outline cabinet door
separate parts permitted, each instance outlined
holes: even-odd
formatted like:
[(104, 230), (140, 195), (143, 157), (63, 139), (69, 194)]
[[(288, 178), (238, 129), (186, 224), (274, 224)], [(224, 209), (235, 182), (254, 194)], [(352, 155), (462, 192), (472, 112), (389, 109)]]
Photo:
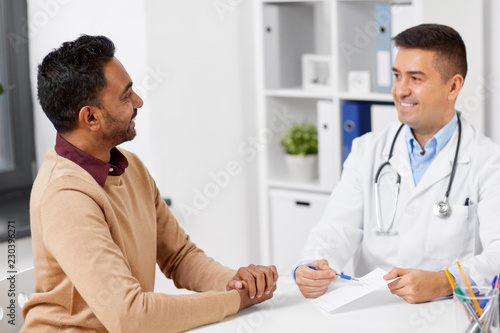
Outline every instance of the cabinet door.
[(272, 264), (276, 265), (279, 274), (289, 275), (299, 259), (300, 253), (307, 239), (309, 232), (319, 221), (328, 201), (329, 195), (286, 190), (270, 189), (270, 195), (272, 260)]

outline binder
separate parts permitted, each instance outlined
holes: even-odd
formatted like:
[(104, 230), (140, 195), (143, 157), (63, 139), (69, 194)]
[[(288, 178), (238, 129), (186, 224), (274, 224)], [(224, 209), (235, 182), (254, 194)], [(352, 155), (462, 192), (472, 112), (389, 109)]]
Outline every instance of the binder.
[(315, 48), (314, 41), (314, 7), (306, 4), (279, 4), (267, 3), (263, 5), (263, 14), (264, 54), (265, 76), (265, 89), (272, 89), (297, 87), (302, 85), (302, 54), (309, 53), (314, 53)]
[(279, 35), (280, 37), (279, 28), (279, 6), (275, 4), (264, 4), (263, 9), (264, 39), (264, 52), (265, 74), (265, 88), (270, 89), (279, 88), (281, 84), (280, 81), (280, 60)]
[(319, 176), (320, 186), (333, 190), (337, 180), (340, 178), (341, 168), (341, 153), (340, 149), (341, 145), (341, 137), (339, 129), (340, 127), (340, 118), (339, 113), (334, 110), (333, 101), (321, 100), (317, 102), (317, 113), (318, 145), (318, 158)]
[[(414, 14), (416, 10), (413, 4), (407, 3), (402, 4), (398, 4), (391, 7), (391, 37), (394, 37), (403, 31), (418, 24)], [(393, 64), (398, 49), (395, 45), (392, 45), (392, 60)]]
[(376, 91), (380, 93), (391, 93), (392, 83), (392, 46), (391, 35), (392, 31), (391, 26), (391, 5), (387, 4), (377, 4), (375, 7), (375, 17), (377, 25), (376, 44), (376, 60), (377, 64), (376, 69)]
[(343, 164), (351, 151), (352, 141), (356, 138), (366, 133), (371, 131), (371, 107), (372, 103), (368, 102), (345, 102), (342, 106), (342, 162)]

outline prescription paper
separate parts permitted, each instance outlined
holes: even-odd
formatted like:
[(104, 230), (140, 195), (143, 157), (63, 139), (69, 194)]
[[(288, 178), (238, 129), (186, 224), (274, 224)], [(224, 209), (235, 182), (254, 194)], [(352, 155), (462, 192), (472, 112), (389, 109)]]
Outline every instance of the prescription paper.
[[(393, 280), (387, 281), (382, 278), (387, 272), (377, 267), (376, 269), (364, 276), (359, 278), (360, 282), (352, 281), (336, 281), (339, 286), (331, 291), (313, 300), (313, 303), (319, 308), (324, 311), (329, 312), (333, 311), (345, 305), (390, 283)], [(341, 285), (337, 282), (342, 282)]]

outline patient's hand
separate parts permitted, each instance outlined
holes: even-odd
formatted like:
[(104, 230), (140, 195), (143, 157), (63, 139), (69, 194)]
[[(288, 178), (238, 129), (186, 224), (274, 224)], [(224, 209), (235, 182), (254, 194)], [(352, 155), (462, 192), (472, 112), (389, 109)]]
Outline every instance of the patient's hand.
[(276, 289), (277, 285), (278, 274), (275, 266), (269, 266), (253, 265), (253, 264), (246, 267), (241, 267), (236, 274), (227, 284), (226, 289), (228, 290), (235, 289), (239, 292), (241, 299), (240, 310), (241, 310), (251, 305), (259, 303), (268, 299), (272, 298), (273, 294)]

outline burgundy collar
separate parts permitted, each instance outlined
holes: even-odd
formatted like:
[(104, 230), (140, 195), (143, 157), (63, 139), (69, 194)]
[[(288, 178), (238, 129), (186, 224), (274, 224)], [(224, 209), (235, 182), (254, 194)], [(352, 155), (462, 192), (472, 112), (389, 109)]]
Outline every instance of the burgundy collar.
[(110, 154), (110, 161), (107, 163), (87, 153), (73, 145), (57, 134), (56, 141), (55, 150), (57, 154), (74, 162), (88, 172), (96, 181), (100, 186), (104, 187), (108, 175), (115, 176), (119, 176), (123, 174), (128, 165), (128, 162), (126, 158), (116, 147), (111, 149)]

